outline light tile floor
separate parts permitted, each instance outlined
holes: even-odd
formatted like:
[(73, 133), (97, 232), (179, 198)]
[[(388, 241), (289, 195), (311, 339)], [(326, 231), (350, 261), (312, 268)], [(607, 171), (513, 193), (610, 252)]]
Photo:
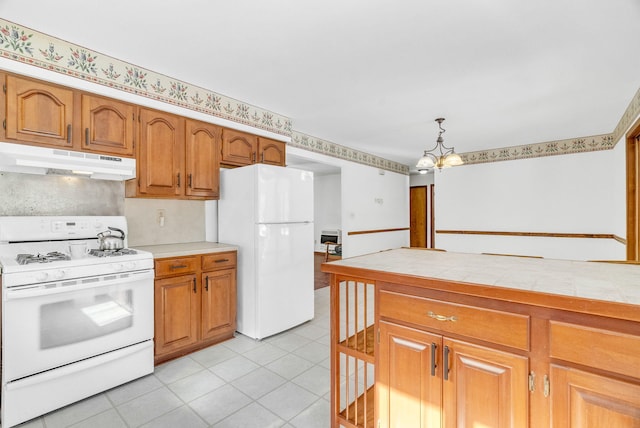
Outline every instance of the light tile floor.
[(156, 367), (153, 374), (86, 399), (20, 425), (21, 428), (119, 428), (134, 427), (157, 428), (169, 427), (192, 428), (208, 427), (217, 428), (273, 428), (277, 427), (298, 428), (325, 428), (330, 426), (330, 345), (329, 286), (315, 291), (315, 319), (288, 331), (260, 341), (241, 336)]

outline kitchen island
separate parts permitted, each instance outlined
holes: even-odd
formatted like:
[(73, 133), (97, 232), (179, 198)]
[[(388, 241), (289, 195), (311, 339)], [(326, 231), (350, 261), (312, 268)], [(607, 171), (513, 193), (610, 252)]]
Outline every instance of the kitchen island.
[(332, 426), (424, 427), (429, 426), (537, 427), (636, 426), (640, 423), (640, 266), (630, 264), (585, 262), (488, 255), (454, 253), (416, 249), (397, 249), (323, 264), (322, 270), (331, 274), (332, 312)]

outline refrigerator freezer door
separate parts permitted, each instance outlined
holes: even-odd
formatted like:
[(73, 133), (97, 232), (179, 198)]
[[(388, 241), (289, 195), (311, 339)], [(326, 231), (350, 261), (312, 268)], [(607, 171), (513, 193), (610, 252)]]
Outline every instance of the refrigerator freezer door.
[(314, 210), (313, 205), (313, 173), (293, 168), (286, 168), (269, 165), (254, 165), (256, 176), (256, 223), (273, 223), (313, 221)]
[(312, 319), (314, 315), (313, 223), (292, 223), (290, 224), (264, 224), (256, 225), (256, 251), (257, 278), (256, 285), (256, 333), (254, 338), (261, 339), (276, 334)]

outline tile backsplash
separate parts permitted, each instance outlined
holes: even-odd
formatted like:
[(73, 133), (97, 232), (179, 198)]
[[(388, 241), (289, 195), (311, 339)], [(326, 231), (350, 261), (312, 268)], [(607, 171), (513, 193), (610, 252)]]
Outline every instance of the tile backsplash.
[(127, 218), (129, 234), (128, 245), (132, 247), (146, 245), (151, 245), (205, 241), (205, 201), (160, 199), (126, 198), (124, 202), (124, 214)]
[[(99, 215), (103, 216), (118, 215), (125, 215), (128, 223), (128, 245), (132, 247), (136, 246), (205, 241), (205, 201), (125, 198), (124, 182), (61, 176), (44, 176), (29, 174), (1, 172), (0, 177), (0, 216), (32, 216)], [(163, 225), (160, 224), (160, 212), (164, 218)], [(209, 204), (215, 208), (215, 201), (210, 201)]]
[(65, 215), (124, 215), (124, 182), (62, 176), (52, 176), (1, 172), (0, 177), (0, 216), (42, 216)]

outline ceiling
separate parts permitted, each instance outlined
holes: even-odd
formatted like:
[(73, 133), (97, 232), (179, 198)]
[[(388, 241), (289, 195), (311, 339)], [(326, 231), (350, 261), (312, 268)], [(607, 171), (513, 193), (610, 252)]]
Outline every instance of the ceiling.
[(154, 0), (114, 0), (94, 6), (83, 0), (1, 0), (0, 17), (93, 50), (290, 117), (297, 131), (409, 165), (413, 168), (422, 151), (434, 147), (438, 129), (435, 117), (445, 117), (445, 144), (460, 153), (612, 132), (640, 85), (640, 30), (640, 2), (636, 0), (542, 0), (534, 1), (516, 0), (326, 0), (320, 1), (278, 0), (190, 0), (158, 2)]

